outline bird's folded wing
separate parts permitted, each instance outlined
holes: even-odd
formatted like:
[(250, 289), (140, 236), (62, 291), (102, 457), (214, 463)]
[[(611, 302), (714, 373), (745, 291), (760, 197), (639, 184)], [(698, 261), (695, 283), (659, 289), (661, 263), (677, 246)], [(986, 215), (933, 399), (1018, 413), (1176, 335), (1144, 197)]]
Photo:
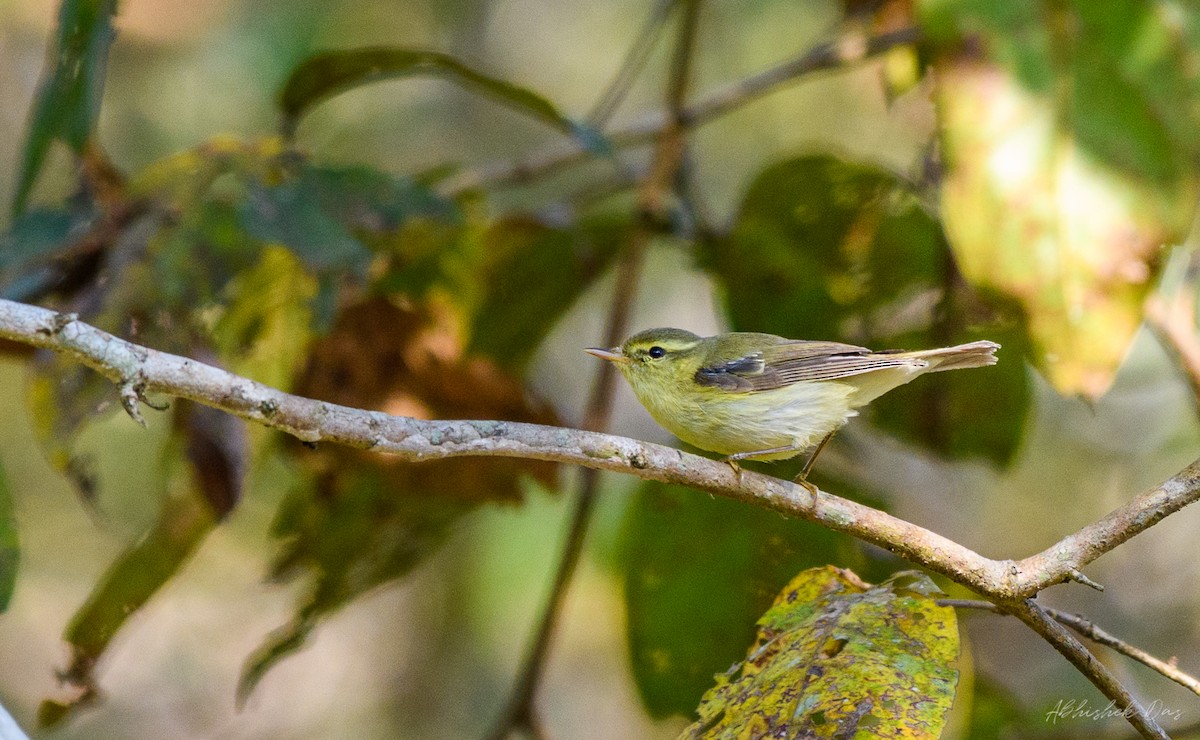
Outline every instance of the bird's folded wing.
[(732, 391), (761, 391), (774, 389), (799, 382), (829, 380), (855, 375), (891, 367), (925, 365), (923, 361), (900, 354), (876, 353), (862, 347), (834, 342), (794, 341), (767, 347), (760, 351), (736, 358), (709, 364), (696, 372), (695, 379), (700, 384)]

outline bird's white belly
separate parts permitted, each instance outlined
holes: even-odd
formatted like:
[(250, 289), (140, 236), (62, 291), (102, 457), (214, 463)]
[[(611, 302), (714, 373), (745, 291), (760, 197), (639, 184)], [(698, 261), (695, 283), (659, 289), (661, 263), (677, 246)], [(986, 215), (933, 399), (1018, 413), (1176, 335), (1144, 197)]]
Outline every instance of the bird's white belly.
[(652, 413), (661, 424), (681, 439), (700, 448), (724, 454), (730, 454), (793, 446), (794, 450), (764, 459), (791, 457), (821, 441), (826, 435), (842, 426), (848, 418), (856, 414), (849, 406), (854, 387), (834, 382), (817, 383), (799, 383), (777, 389), (750, 394), (719, 395), (697, 400), (689, 416), (692, 420), (687, 424), (675, 415)]

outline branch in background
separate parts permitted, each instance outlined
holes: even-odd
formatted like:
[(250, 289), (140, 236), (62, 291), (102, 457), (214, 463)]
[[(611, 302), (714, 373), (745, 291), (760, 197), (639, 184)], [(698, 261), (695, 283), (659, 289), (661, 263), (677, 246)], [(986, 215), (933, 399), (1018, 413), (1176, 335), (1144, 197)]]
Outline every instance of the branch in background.
[[(757, 74), (717, 89), (681, 110), (680, 121), (685, 129), (696, 127), (746, 105), (810, 74), (818, 72), (843, 69), (898, 47), (914, 43), (921, 38), (919, 29), (914, 27), (866, 38), (858, 34), (848, 35), (836, 41), (821, 45), (800, 56)], [(466, 171), (446, 179), (441, 190), (451, 196), (475, 188), (524, 184), (593, 158), (594, 154), (572, 143), (569, 147), (557, 146), (516, 161), (501, 162)], [(616, 148), (627, 148), (653, 142), (669, 123), (669, 113), (657, 113), (611, 134), (607, 138)]]
[(394, 455), (413, 462), (464, 456), (502, 456), (553, 461), (630, 474), (643, 479), (678, 484), (798, 517), (875, 544), (992, 599), (1007, 602), (1030, 596), (1047, 587), (1071, 579), (1069, 574), (1200, 497), (1200, 459), (1097, 522), (1068, 537), (1045, 552), (1020, 561), (989, 559), (947, 538), (873, 508), (819, 490), (814, 497), (802, 486), (746, 470), (736, 473), (727, 464), (672, 448), (605, 434), (516, 422), (424, 420), (350, 408), (289, 394), (200, 362), (136, 345), (58, 312), (0, 299), (0, 338), (59, 352), (89, 366), (119, 385), (132, 381), (134, 388), (192, 400), (311, 442), (327, 442)]
[[(1200, 696), (1200, 680), (1180, 669), (1171, 662), (1164, 661), (1137, 647), (1114, 636), (1080, 615), (1042, 606), (1041, 609), (1054, 620), (1092, 641), (1110, 648), (1142, 664)], [(1004, 613), (1000, 607), (990, 601), (960, 599), (938, 599), (939, 605), (952, 607), (982, 610), (1000, 614)]]
[(637, 76), (648, 60), (660, 33), (672, 10), (678, 0), (659, 0), (651, 12), (626, 56), (619, 70), (586, 119), (588, 125), (598, 129), (604, 127), (624, 100)]
[[(684, 0), (677, 43), (668, 82), (666, 101), (670, 121), (661, 134), (654, 161), (638, 192), (638, 219), (619, 257), (616, 281), (607, 324), (605, 346), (616, 346), (628, 332), (630, 318), (648, 247), (664, 218), (664, 209), (681, 163), (685, 146), (681, 114), (690, 76), (701, 0)], [(523, 663), (510, 700), (491, 737), (502, 740), (514, 729), (525, 728), (537, 737), (542, 734), (533, 702), (565, 596), (576, 570), (594, 511), (599, 480), (598, 469), (586, 468), (582, 474), (567, 540), (548, 601), (538, 626), (530, 652)], [(610, 425), (617, 373), (610, 363), (602, 363), (586, 404), (583, 424), (586, 431), (603, 432)], [(616, 107), (639, 64), (634, 61), (639, 55), (636, 50), (597, 110), (601, 120), (612, 110), (604, 108), (606, 100)], [(646, 36), (664, 21), (675, 0), (665, 0), (638, 45), (649, 45)]]
[(1103, 695), (1110, 699), (1125, 718), (1143, 737), (1153, 740), (1170, 740), (1169, 737), (1104, 664), (1098, 661), (1090, 651), (1064, 627), (1052, 618), (1031, 598), (1011, 605), (1007, 608), (1047, 641), (1093, 683)]

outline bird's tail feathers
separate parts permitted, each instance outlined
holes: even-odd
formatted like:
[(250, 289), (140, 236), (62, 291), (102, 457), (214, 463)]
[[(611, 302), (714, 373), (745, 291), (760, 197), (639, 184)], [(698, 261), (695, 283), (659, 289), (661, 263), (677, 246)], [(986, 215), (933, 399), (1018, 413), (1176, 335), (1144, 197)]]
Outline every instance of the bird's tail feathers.
[(999, 344), (985, 340), (950, 347), (918, 351), (910, 353), (911, 357), (928, 362), (929, 366), (926, 372), (932, 372), (988, 366), (996, 364), (995, 351), (1000, 348)]

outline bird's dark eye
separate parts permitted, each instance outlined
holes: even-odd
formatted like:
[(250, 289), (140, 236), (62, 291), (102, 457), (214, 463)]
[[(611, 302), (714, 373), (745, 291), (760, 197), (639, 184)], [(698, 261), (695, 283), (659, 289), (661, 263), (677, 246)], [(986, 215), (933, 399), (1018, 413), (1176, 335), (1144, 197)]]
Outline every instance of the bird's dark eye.
[(661, 358), (665, 356), (666, 352), (663, 347), (657, 346), (652, 346), (647, 352), (648, 356), (653, 359), (657, 359)]

